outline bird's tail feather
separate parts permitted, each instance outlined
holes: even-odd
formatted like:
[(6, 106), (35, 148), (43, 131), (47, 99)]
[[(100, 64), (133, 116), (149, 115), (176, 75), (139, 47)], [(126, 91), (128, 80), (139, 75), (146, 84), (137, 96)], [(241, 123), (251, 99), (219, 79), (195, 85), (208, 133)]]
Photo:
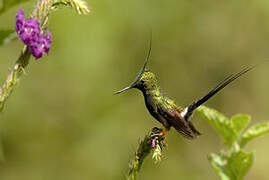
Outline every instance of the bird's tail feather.
[(194, 110), (207, 101), (217, 93), (229, 84), (238, 78), (251, 70), (257, 66), (258, 65), (252, 65), (254, 66), (247, 67), (242, 70), (239, 72), (235, 74), (233, 74), (227, 77), (222, 81), (215, 87), (204, 96), (198, 100), (194, 102), (188, 106), (184, 117), (187, 121), (190, 116), (191, 116)]

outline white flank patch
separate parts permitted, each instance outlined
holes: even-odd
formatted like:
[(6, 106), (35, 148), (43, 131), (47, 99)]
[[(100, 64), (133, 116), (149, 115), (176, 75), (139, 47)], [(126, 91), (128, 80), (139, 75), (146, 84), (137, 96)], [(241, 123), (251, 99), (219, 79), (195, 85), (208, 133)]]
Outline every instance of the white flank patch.
[(181, 117), (185, 117), (185, 115), (186, 115), (188, 111), (188, 107), (187, 107), (180, 113)]

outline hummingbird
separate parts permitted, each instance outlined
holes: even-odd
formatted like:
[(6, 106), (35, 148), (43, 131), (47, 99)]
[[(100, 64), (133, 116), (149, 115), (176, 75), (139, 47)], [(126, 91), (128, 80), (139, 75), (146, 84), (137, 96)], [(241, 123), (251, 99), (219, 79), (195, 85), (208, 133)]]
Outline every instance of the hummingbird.
[(171, 127), (175, 128), (183, 137), (190, 139), (195, 139), (201, 134), (194, 126), (190, 120), (192, 115), (197, 108), (206, 102), (217, 93), (229, 84), (244, 74), (248, 72), (254, 68), (255, 66), (247, 67), (238, 72), (239, 73), (232, 74), (227, 77), (205, 95), (199, 99), (193, 102), (188, 106), (184, 108), (180, 106), (178, 106), (176, 102), (163, 93), (158, 84), (156, 75), (147, 68), (147, 64), (149, 60), (151, 51), (151, 40), (150, 45), (145, 62), (135, 79), (130, 85), (123, 89), (114, 93), (117, 94), (133, 88), (140, 90), (143, 94), (146, 106), (150, 114), (158, 121), (163, 125), (163, 127), (158, 135), (158, 136), (162, 137), (169, 131)]

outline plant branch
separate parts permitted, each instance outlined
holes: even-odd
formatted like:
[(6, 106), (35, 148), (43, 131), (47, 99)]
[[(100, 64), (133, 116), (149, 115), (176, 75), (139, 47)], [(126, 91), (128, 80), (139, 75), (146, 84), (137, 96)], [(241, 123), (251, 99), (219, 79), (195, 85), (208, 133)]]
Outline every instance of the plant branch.
[(135, 153), (135, 157), (131, 162), (129, 165), (129, 171), (128, 175), (126, 179), (129, 180), (136, 180), (137, 175), (139, 172), (146, 157), (153, 151), (153, 153), (152, 158), (156, 160), (154, 161), (157, 162), (161, 160), (162, 151), (164, 144), (165, 146), (164, 139), (164, 138), (165, 137), (157, 135), (162, 131), (162, 129), (155, 127), (154, 127), (148, 135), (146, 135), (144, 139), (140, 141), (139, 145), (136, 152)]
[(2, 112), (6, 101), (13, 91), (15, 87), (18, 83), (20, 79), (20, 78), (24, 73), (24, 68), (28, 65), (31, 54), (28, 47), (26, 46), (24, 46), (20, 55), (13, 68), (7, 77), (6, 81), (0, 89), (0, 112)]

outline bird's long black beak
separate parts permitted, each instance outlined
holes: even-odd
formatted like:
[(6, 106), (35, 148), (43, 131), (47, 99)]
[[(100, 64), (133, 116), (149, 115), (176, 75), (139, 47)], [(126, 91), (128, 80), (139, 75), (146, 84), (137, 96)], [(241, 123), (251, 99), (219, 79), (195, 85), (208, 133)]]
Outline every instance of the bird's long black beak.
[(127, 86), (129, 87), (125, 87), (125, 88), (114, 93), (115, 94), (119, 94), (123, 92), (132, 88), (134, 87), (132, 86)]
[(146, 67), (150, 56), (152, 44), (152, 36), (150, 39), (150, 44), (148, 52), (146, 59), (146, 60), (143, 66), (140, 70), (137, 76), (131, 85), (130, 85), (123, 89), (119, 91), (115, 92), (115, 94), (118, 94), (130, 89), (135, 88), (140, 79), (145, 71), (146, 71)]

